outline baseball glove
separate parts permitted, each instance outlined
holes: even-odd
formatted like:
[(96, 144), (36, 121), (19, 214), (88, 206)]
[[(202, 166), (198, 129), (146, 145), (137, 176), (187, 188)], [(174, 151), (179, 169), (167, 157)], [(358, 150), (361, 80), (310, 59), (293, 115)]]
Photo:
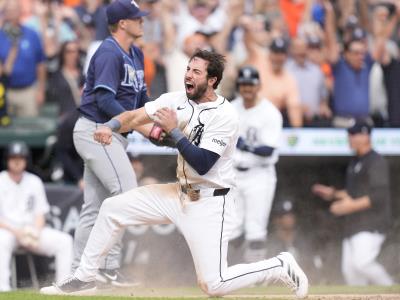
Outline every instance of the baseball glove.
[(176, 147), (175, 141), (171, 138), (171, 136), (165, 132), (162, 128), (155, 124), (154, 124), (149, 134), (149, 139), (154, 145), (159, 146), (164, 146), (173, 148), (177, 148)]

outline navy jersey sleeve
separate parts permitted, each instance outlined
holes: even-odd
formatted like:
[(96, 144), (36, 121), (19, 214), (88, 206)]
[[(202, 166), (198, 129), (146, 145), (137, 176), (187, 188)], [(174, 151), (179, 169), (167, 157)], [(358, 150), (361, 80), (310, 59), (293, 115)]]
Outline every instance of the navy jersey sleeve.
[(94, 73), (95, 71), (94, 79), (95, 77), (94, 88), (95, 90), (99, 88), (107, 89), (116, 95), (121, 80), (120, 77), (122, 64), (119, 57), (114, 53), (110, 51), (105, 51), (101, 53), (98, 53), (95, 59), (95, 64)]

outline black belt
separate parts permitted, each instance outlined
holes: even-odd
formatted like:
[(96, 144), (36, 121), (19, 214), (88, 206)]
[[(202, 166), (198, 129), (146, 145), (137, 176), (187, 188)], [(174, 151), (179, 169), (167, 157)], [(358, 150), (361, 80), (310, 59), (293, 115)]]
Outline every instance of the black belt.
[[(237, 171), (241, 172), (245, 172), (251, 169), (253, 169), (250, 167), (242, 167), (238, 166), (236, 167), (235, 167)], [(270, 166), (271, 165), (261, 165), (259, 166), (255, 166), (252, 168), (266, 168)]]
[(230, 188), (222, 188), (220, 189), (215, 189), (213, 193), (213, 196), (225, 196), (230, 190)]
[(240, 172), (244, 172), (249, 170), (251, 168), (245, 167), (236, 167), (236, 171), (237, 170)]
[(225, 196), (230, 190), (230, 188), (225, 188), (215, 189), (209, 188), (201, 189), (197, 189), (189, 188), (184, 186), (180, 186), (181, 190), (184, 194), (188, 195), (191, 200), (192, 201), (196, 201), (200, 199), (200, 197), (222, 196)]

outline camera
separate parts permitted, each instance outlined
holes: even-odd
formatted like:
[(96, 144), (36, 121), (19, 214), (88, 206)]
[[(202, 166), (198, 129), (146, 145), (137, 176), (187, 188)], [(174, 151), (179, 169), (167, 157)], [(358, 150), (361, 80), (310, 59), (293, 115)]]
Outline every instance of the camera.
[(20, 26), (15, 26), (8, 22), (4, 24), (3, 29), (3, 30), (10, 39), (12, 43), (13, 44), (14, 44), (18, 43), (22, 34), (22, 32)]

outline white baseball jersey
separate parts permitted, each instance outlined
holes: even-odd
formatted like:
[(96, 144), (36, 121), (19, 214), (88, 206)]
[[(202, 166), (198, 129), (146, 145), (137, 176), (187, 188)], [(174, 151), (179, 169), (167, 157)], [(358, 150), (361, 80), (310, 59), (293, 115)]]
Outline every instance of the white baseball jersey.
[(224, 98), (219, 95), (216, 101), (197, 104), (196, 102), (188, 99), (185, 92), (174, 92), (165, 94), (154, 101), (146, 103), (145, 107), (146, 111), (151, 118), (158, 109), (166, 107), (176, 110), (178, 121), (178, 127), (193, 144), (201, 148), (211, 151), (220, 155), (220, 157), (216, 163), (207, 174), (200, 176), (184, 159), (180, 154), (178, 156), (177, 177), (181, 185), (190, 184), (197, 188), (206, 188), (210, 187), (215, 188), (229, 188), (235, 185), (234, 179), (235, 175), (233, 165), (233, 157), (238, 136), (238, 116), (231, 104)]
[(271, 156), (265, 157), (260, 156), (244, 151), (236, 151), (235, 156), (235, 166), (244, 168), (248, 168), (272, 165), (278, 161), (278, 153), (277, 149), (279, 145), (282, 129), (283, 120), (280, 111), (269, 101), (263, 99), (254, 107), (247, 109), (244, 106), (242, 97), (237, 97), (232, 103), (239, 115), (240, 126), (239, 127), (239, 136), (243, 138), (248, 145), (255, 147), (262, 145), (266, 145), (275, 148), (274, 152)]
[(49, 205), (46, 196), (44, 186), (40, 178), (35, 175), (25, 171), (20, 182), (18, 184), (11, 179), (7, 171), (2, 171), (0, 174), (0, 218), (8, 224), (16, 226), (21, 226), (29, 224), (32, 224), (36, 216), (40, 214), (46, 214), (49, 210)]
[[(237, 209), (237, 213), (239, 221), (231, 237), (236, 238), (244, 232), (245, 239), (249, 241), (266, 240), (269, 217), (274, 197), (276, 185), (276, 179), (275, 164), (278, 159), (278, 148), (282, 129), (282, 116), (279, 110), (269, 101), (262, 99), (256, 106), (246, 109), (243, 104), (243, 100), (240, 96), (232, 102), (240, 117), (240, 122), (239, 129), (240, 137), (244, 139), (247, 144), (253, 147), (264, 145), (275, 148), (272, 154), (268, 157), (264, 157), (245, 151), (237, 150), (235, 154), (235, 165), (238, 169), (237, 173), (238, 185), (235, 196)], [(255, 258), (262, 258), (251, 254), (251, 249), (245, 249), (245, 259), (250, 262)], [(266, 253), (257, 251), (264, 255)]]

